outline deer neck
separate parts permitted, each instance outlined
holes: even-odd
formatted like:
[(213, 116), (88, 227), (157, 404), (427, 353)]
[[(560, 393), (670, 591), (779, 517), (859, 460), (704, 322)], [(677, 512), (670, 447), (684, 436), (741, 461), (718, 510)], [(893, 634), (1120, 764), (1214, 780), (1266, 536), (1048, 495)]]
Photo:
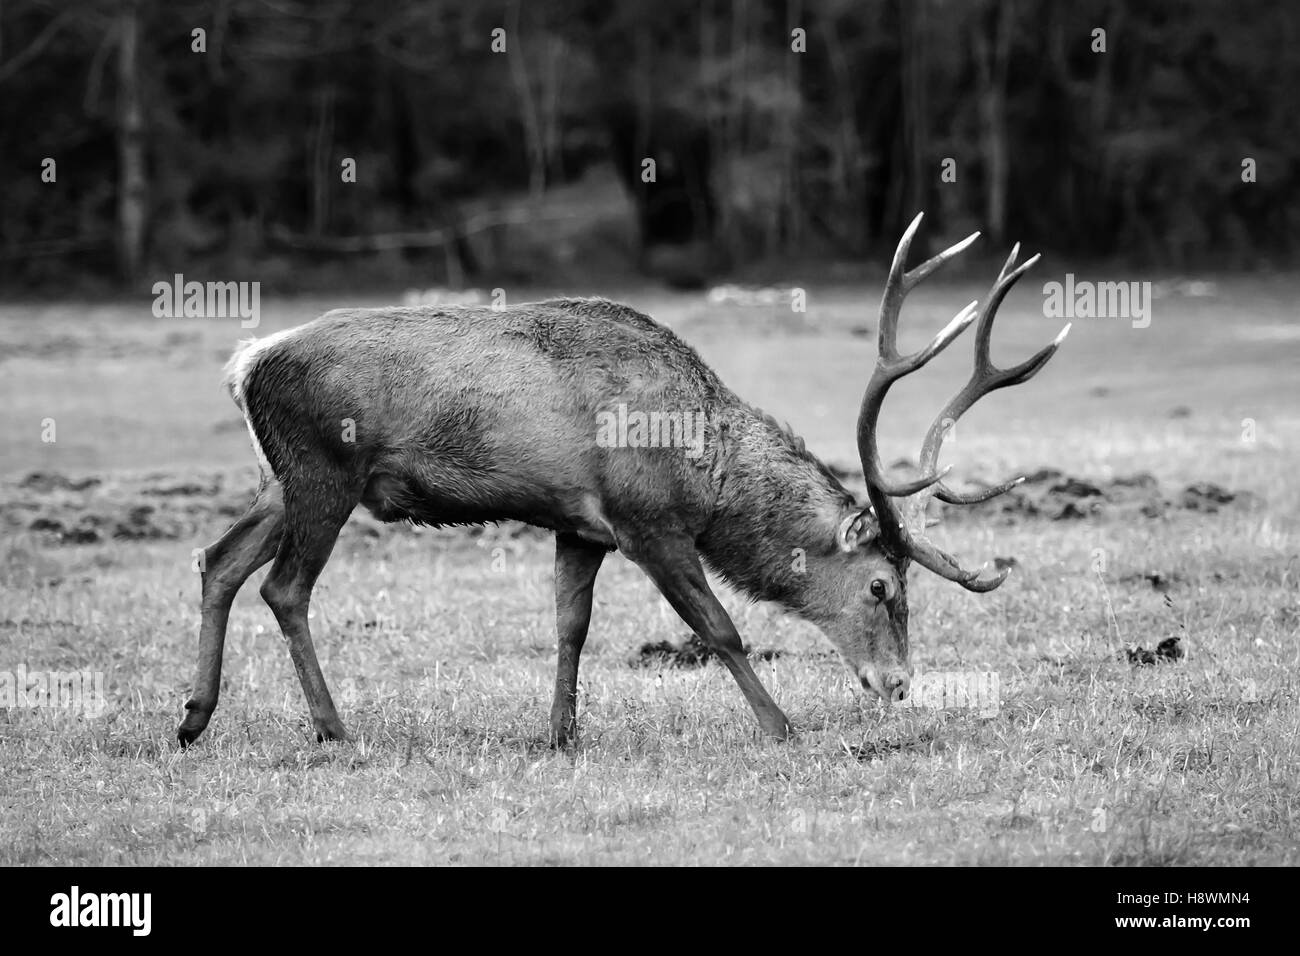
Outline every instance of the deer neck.
[(852, 570), (835, 543), (840, 523), (858, 508), (853, 497), (818, 458), (804, 449), (802, 441), (760, 414), (731, 431), (723, 459), (713, 521), (700, 542), (700, 549), (710, 568), (754, 599), (774, 602), (819, 624), (836, 605), (835, 595), (843, 590), (843, 580)]

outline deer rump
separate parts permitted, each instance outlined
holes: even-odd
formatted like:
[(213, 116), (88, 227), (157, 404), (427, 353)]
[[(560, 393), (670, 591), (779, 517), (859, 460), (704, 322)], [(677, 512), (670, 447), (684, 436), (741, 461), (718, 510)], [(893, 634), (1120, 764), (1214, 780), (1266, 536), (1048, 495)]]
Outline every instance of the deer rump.
[(598, 414), (618, 407), (708, 415), (726, 403), (726, 389), (690, 348), (663, 326), (630, 308), (600, 299), (569, 299), (527, 304), (499, 311), (487, 308), (405, 308), (333, 311), (308, 324), (244, 344), (227, 365), (226, 384), (245, 417), (262, 469), (287, 487), (306, 492), (326, 475), (345, 486), (377, 519), (437, 526), (516, 520), (616, 547), (620, 512), (641, 519), (657, 515), (677, 529), (702, 533), (709, 519), (712, 435), (706, 453), (693, 460), (677, 447), (604, 447), (596, 441)]

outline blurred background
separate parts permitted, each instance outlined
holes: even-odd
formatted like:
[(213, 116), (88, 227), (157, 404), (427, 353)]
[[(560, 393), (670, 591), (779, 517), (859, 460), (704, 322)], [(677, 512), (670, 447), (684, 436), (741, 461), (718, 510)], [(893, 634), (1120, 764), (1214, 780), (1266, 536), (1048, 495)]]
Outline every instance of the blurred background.
[(998, 244), (1017, 239), (1085, 261), (1170, 269), (1269, 269), (1294, 259), (1300, 233), (1294, 91), (1300, 88), (1300, 5), (1266, 0), (1075, 0), (546, 0), (390, 0), (4, 0), (0, 5), (0, 293), (138, 290), (177, 271), (263, 282), (263, 294), (318, 289), (584, 283), (581, 292), (643, 276), (679, 288), (706, 287), (729, 275), (776, 281), (888, 255), (907, 220), (924, 208), (931, 241), (981, 228)]

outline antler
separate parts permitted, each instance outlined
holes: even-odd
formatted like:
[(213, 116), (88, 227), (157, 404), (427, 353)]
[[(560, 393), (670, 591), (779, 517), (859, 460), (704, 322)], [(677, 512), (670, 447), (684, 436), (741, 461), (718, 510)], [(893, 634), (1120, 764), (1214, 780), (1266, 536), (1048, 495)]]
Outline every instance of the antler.
[(939, 481), (941, 474), (931, 474), (903, 484), (894, 484), (885, 478), (875, 441), (878, 419), (885, 395), (892, 384), (900, 378), (917, 370), (945, 348), (975, 319), (977, 302), (972, 302), (951, 321), (928, 346), (909, 356), (901, 356), (897, 348), (897, 326), (903, 298), (913, 287), (972, 243), (980, 233), (975, 233), (909, 272), (904, 272), (905, 261), (913, 237), (923, 219), (921, 214), (915, 218), (902, 237), (893, 260), (880, 308), (877, 363), (863, 398), (857, 426), (858, 449), (868, 489), (887, 502), (884, 510), (871, 498), (883, 528), (885, 510), (896, 525), (901, 522), (903, 516), (887, 498), (909, 496)]
[[(959, 495), (940, 481), (948, 469), (936, 473), (939, 451), (950, 426), (985, 393), (1027, 381), (1045, 365), (1069, 332), (1068, 324), (1053, 342), (1024, 363), (1005, 370), (995, 367), (990, 358), (991, 325), (1007, 292), (1038, 259), (1037, 255), (1013, 269), (1020, 249), (1017, 243), (999, 274), (982, 308), (976, 311), (977, 303), (971, 303), (924, 349), (906, 358), (900, 357), (896, 348), (897, 324), (903, 298), (911, 288), (974, 241), (976, 233), (913, 270), (903, 273), (909, 245), (922, 219), (922, 213), (911, 222), (898, 246), (882, 301), (879, 326), (879, 359), (865, 393), (858, 423), (858, 443), (869, 494), (884, 543), (898, 555), (908, 557), (937, 574), (972, 591), (983, 592), (997, 588), (1009, 574), (1007, 568), (988, 578), (981, 578), (980, 571), (967, 571), (950, 555), (933, 545), (924, 534), (925, 505), (932, 494), (952, 504), (969, 504), (989, 500), (1024, 481), (1022, 477), (977, 493)], [(922, 448), (919, 467), (925, 478), (896, 486), (884, 481), (874, 438), (883, 397), (895, 380), (923, 366), (977, 318), (974, 371), (968, 383), (948, 402), (928, 430)], [(917, 495), (901, 509), (892, 498)]]

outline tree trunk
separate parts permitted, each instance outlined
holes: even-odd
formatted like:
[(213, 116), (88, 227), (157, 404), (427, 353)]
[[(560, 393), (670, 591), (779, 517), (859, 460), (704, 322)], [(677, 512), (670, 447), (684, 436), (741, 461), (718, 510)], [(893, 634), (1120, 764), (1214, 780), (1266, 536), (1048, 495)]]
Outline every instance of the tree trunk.
[(142, 269), (147, 200), (143, 111), (141, 100), (138, 66), (138, 0), (120, 0), (118, 66), (118, 141), (119, 165), (117, 217), (118, 225), (117, 245), (119, 268), (123, 277), (129, 281), (137, 279)]
[(979, 90), (978, 97), (985, 180), (985, 215), (990, 238), (999, 246), (1005, 238), (1010, 154), (1006, 116), (1006, 89), (1011, 40), (1012, 20), (1009, 0), (993, 0), (988, 16), (976, 19), (974, 44)]
[(330, 200), (338, 174), (337, 169), (331, 165), (334, 135), (335, 90), (328, 82), (325, 87), (317, 91), (316, 102), (316, 117), (312, 148), (312, 186), (310, 228), (311, 234), (318, 237), (324, 235), (329, 218)]
[[(512, 0), (509, 9), (506, 53), (513, 81), (519, 100), (527, 152), (529, 159), (529, 194), (535, 201), (544, 194), (546, 187), (546, 150), (533, 87), (530, 81), (520, 39), (520, 0)], [(541, 49), (541, 42), (534, 44), (534, 49)]]
[(785, 81), (787, 95), (798, 107), (792, 107), (782, 115), (782, 166), (780, 240), (785, 248), (798, 247), (802, 239), (802, 219), (799, 209), (799, 157), (802, 107), (802, 55), (790, 50), (792, 29), (805, 28), (802, 0), (789, 0), (787, 7), (787, 28), (783, 40), (787, 46)]
[(902, 2), (900, 9), (900, 22), (902, 37), (902, 69), (905, 190), (906, 203), (900, 219), (904, 224), (926, 208), (930, 193), (929, 184), (938, 171), (927, 168), (926, 158), (929, 150), (927, 130), (928, 100), (926, 83), (924, 3)]

